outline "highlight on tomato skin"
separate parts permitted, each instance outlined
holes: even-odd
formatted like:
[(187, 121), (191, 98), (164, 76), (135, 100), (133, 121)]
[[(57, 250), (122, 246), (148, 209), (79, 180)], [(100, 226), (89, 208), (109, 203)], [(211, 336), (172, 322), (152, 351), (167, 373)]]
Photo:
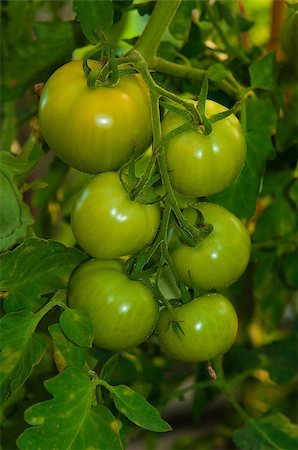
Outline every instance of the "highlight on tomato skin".
[[(115, 87), (107, 87), (89, 88), (83, 68), (82, 61), (72, 61), (63, 65), (53, 73), (46, 83), (41, 94), (39, 106), (39, 117), (42, 134), (49, 147), (58, 157), (71, 166), (83, 172), (96, 173), (118, 169), (129, 160), (133, 153), (137, 156), (142, 154), (150, 145), (152, 138), (151, 113), (149, 92), (145, 83), (141, 76), (137, 74), (129, 75), (121, 78)], [(96, 61), (89, 60), (89, 64), (93, 70), (101, 66)]]
[[(206, 202), (198, 202), (195, 207), (203, 214), (205, 223), (212, 224), (213, 228), (212, 232), (195, 247), (191, 247), (178, 241), (172, 246), (171, 255), (173, 263), (179, 277), (187, 286), (201, 289), (209, 291), (222, 289), (237, 281), (244, 272), (249, 262), (251, 247), (250, 237), (247, 229), (239, 218), (223, 207), (214, 203)], [(184, 214), (192, 220), (197, 213), (193, 208), (189, 210), (185, 210)]]
[(147, 339), (152, 333), (157, 324), (159, 313), (158, 304), (151, 290), (140, 281), (130, 280), (124, 272), (122, 262), (114, 260), (91, 260), (81, 265), (74, 273), (69, 283), (69, 307), (83, 309), (89, 313), (94, 329), (94, 345), (106, 350), (124, 350), (138, 345)]
[(122, 185), (117, 172), (106, 172), (93, 177), (80, 192), (73, 207), (71, 218), (71, 226), (75, 237), (78, 243), (89, 255), (99, 259), (111, 259), (123, 256), (133, 255), (152, 242), (158, 230), (160, 223), (160, 206), (156, 203), (148, 205), (130, 200), (126, 191)]
[(161, 348), (167, 356), (176, 360), (186, 362), (198, 362), (207, 361), (227, 352), (233, 344), (236, 338), (238, 329), (238, 320), (236, 312), (233, 306), (227, 298), (220, 294), (216, 293), (212, 293), (201, 297), (197, 297), (189, 302), (175, 308), (170, 311), (165, 309), (161, 312), (156, 331)]
[[(241, 171), (246, 159), (246, 145), (240, 122), (235, 115), (231, 115), (213, 124), (211, 134), (205, 136), (199, 128), (188, 130), (166, 141), (166, 156), (169, 174), (173, 188), (181, 194), (192, 197), (204, 197), (221, 191), (232, 183)], [(186, 119), (177, 113), (169, 111), (165, 116), (162, 122), (162, 131), (164, 137), (176, 128), (186, 123)], [(228, 110), (224, 106), (211, 100), (206, 100), (206, 116), (208, 117)]]

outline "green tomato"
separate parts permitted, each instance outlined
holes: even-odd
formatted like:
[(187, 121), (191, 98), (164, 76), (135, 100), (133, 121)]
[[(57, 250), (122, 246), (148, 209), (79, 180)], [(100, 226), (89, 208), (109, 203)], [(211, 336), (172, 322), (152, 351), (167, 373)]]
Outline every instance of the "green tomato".
[(156, 329), (160, 345), (163, 351), (170, 357), (177, 360), (187, 362), (198, 362), (210, 360), (228, 351), (234, 342), (237, 334), (238, 326), (238, 320), (236, 312), (233, 306), (228, 299), (219, 294), (211, 294), (196, 298), (187, 303), (172, 309), (171, 313), (166, 308), (161, 312), (159, 321)]
[(71, 218), (71, 224), (74, 235), (79, 245), (90, 255), (99, 259), (112, 259), (118, 257), (135, 254), (153, 240), (159, 227), (160, 219), (160, 208), (158, 204), (145, 205), (129, 199), (128, 195), (121, 183), (117, 172), (107, 172), (95, 176), (90, 181), (81, 191), (73, 207)]
[[(246, 156), (246, 146), (240, 123), (235, 115), (231, 115), (213, 124), (211, 135), (204, 135), (199, 127), (195, 130), (186, 131), (170, 139), (166, 144), (166, 156), (169, 174), (173, 188), (183, 195), (194, 197), (200, 197), (207, 196), (220, 191), (231, 184), (234, 179), (239, 175), (244, 164)], [(164, 136), (178, 127), (186, 123), (185, 117), (170, 111), (166, 115), (162, 123), (162, 131)], [(206, 100), (206, 113), (207, 117), (227, 110), (227, 108), (211, 100)]]
[(69, 303), (70, 307), (84, 310), (88, 312), (94, 327), (94, 342), (97, 346), (107, 350), (123, 350), (138, 345), (149, 337), (155, 328), (159, 316), (158, 305), (151, 290), (141, 282), (130, 280), (123, 271), (123, 265), (117, 261), (102, 261), (92, 260), (82, 264), (76, 271), (71, 278), (69, 286)]
[(221, 206), (211, 203), (203, 202), (197, 204), (197, 208), (202, 212), (205, 222), (213, 225), (213, 231), (195, 247), (179, 244), (171, 252), (171, 256), (178, 275), (183, 282), (189, 286), (195, 286), (203, 290), (221, 289), (226, 287), (233, 283), (242, 275), (246, 268), (249, 261), (251, 247), (249, 234), (246, 228), (238, 218), (230, 212)]
[[(82, 67), (82, 61), (71, 61), (58, 69), (47, 81), (41, 95), (39, 107), (39, 114), (41, 129), (45, 139), (50, 148), (64, 161), (71, 166), (83, 172), (98, 173), (104, 171), (115, 170), (128, 161), (132, 154), (139, 155), (149, 147), (151, 141), (152, 133), (150, 99), (148, 90), (145, 83), (140, 75), (129, 75), (121, 78), (115, 87), (99, 87), (95, 89), (87, 87), (87, 80)], [(89, 61), (89, 65), (94, 69), (100, 66), (94, 61)]]

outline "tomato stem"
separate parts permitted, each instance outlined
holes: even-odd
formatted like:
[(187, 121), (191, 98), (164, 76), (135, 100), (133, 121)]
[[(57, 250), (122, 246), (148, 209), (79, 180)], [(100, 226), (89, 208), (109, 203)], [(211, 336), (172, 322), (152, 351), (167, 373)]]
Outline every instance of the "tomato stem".
[(143, 32), (134, 47), (146, 60), (149, 65), (150, 65), (154, 58), (159, 47), (162, 38), (182, 0), (172, 0), (170, 1), (158, 0), (151, 16)]

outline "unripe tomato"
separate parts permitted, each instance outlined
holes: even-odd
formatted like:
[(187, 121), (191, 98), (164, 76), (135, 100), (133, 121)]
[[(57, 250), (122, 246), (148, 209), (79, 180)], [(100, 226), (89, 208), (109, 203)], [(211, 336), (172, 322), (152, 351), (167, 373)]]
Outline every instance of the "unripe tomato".
[(69, 305), (73, 308), (83, 309), (88, 312), (94, 327), (94, 343), (101, 348), (108, 350), (123, 350), (138, 345), (150, 336), (156, 325), (158, 318), (158, 305), (150, 289), (139, 281), (130, 280), (122, 270), (122, 264), (116, 261), (107, 261), (106, 269), (103, 261), (91, 260), (81, 265), (75, 272), (70, 281), (69, 290)]
[[(123, 163), (127, 162), (132, 154), (140, 155), (150, 145), (152, 133), (150, 99), (148, 90), (145, 83), (140, 75), (130, 75), (122, 77), (116, 87), (99, 87), (94, 89), (87, 87), (87, 80), (82, 67), (82, 61), (71, 61), (58, 69), (47, 81), (41, 95), (39, 109), (39, 115), (42, 133), (50, 148), (65, 162), (81, 171), (93, 173), (118, 169)], [(99, 65), (94, 61), (89, 61), (89, 65), (94, 68)]]
[(71, 218), (71, 226), (75, 237), (79, 245), (90, 255), (99, 259), (112, 259), (118, 257), (135, 254), (153, 240), (159, 227), (160, 219), (160, 208), (158, 204), (147, 205), (129, 199), (128, 195), (121, 183), (117, 172), (106, 172), (93, 177), (81, 191), (73, 207)]
[(178, 275), (184, 283), (189, 286), (193, 285), (204, 290), (221, 289), (228, 286), (237, 280), (242, 274), (246, 268), (249, 261), (251, 244), (249, 234), (246, 228), (238, 218), (222, 206), (206, 202), (202, 202), (197, 204), (198, 209), (202, 212), (205, 222), (213, 225), (213, 231), (195, 247), (180, 244), (170, 253)]
[(161, 313), (157, 328), (157, 334), (162, 350), (170, 357), (177, 360), (187, 362), (198, 362), (210, 360), (228, 351), (234, 342), (237, 334), (238, 326), (238, 320), (236, 312), (233, 306), (228, 299), (219, 294), (211, 294), (196, 298), (187, 303), (173, 309), (171, 314), (166, 308)]
[[(220, 191), (232, 183), (242, 169), (246, 156), (246, 146), (240, 123), (235, 115), (231, 115), (213, 124), (211, 135), (204, 135), (199, 127), (195, 130), (186, 131), (172, 138), (166, 142), (166, 155), (169, 174), (173, 188), (183, 195), (194, 197), (200, 197), (207, 196)], [(169, 110), (162, 122), (162, 131), (164, 136), (186, 122), (185, 117)], [(206, 117), (228, 110), (224, 106), (207, 99), (206, 104)]]

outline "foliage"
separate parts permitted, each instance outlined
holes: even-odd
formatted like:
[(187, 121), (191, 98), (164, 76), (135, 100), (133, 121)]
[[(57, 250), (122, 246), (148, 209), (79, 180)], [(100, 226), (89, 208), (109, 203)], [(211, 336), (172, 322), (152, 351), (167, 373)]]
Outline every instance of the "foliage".
[[(298, 443), (293, 396), (297, 394), (296, 339), (298, 217), (297, 120), (297, 66), (288, 58), (277, 60), (275, 52), (253, 42), (259, 23), (249, 11), (240, 11), (237, 1), (170, 0), (164, 17), (154, 17), (154, 10), (162, 1), (111, 0), (65, 1), (51, 1), (1, 2), (1, 134), (0, 177), (1, 183), (0, 254), (2, 312), (1, 327), (1, 396), (2, 448), (34, 449), (47, 447), (61, 449), (109, 448), (114, 449), (128, 448), (133, 440), (154, 449), (164, 433), (173, 428), (170, 449), (222, 448), (295, 449)], [(149, 64), (148, 74), (139, 64), (138, 69), (162, 99), (160, 112), (181, 110), (186, 98), (197, 98), (203, 126), (207, 129), (213, 124), (204, 115), (205, 96), (224, 105), (240, 119), (246, 140), (247, 156), (242, 172), (228, 188), (208, 197), (208, 201), (220, 204), (242, 219), (251, 235), (252, 251), (249, 266), (239, 281), (221, 291), (233, 304), (239, 318), (239, 331), (236, 343), (223, 359), (212, 361), (217, 375), (216, 381), (210, 365), (178, 363), (162, 354), (155, 334), (136, 348), (113, 353), (92, 345), (93, 333), (90, 318), (84, 311), (69, 308), (67, 303), (69, 279), (76, 268), (90, 257), (77, 246), (70, 224), (70, 214), (78, 193), (91, 177), (70, 167), (54, 156), (42, 137), (37, 116), (39, 83), (44, 83), (57, 68), (71, 59), (94, 58), (108, 61), (108, 70), (131, 49), (138, 49)], [(175, 304), (179, 295), (185, 302), (195, 292), (174, 280), (164, 267), (158, 267), (158, 284), (152, 282), (152, 261), (170, 264), (162, 233), (168, 225), (174, 234), (182, 223), (182, 238), (197, 238), (194, 226), (182, 218), (174, 221), (172, 213), (162, 225), (151, 248), (130, 261), (130, 276), (145, 282), (159, 298), (161, 292)], [(123, 180), (134, 199), (142, 190), (140, 200), (152, 204), (165, 196), (161, 187), (153, 196), (152, 186), (160, 186), (160, 174), (156, 175), (155, 162), (149, 155), (143, 167), (142, 159), (121, 169)], [(171, 404), (181, 406), (188, 395), (191, 401), (188, 420), (203, 432), (182, 438), (175, 435), (180, 426), (172, 415)], [(197, 201), (166, 193), (174, 196), (182, 209)], [(212, 421), (212, 430), (204, 425), (218, 403), (220, 411)], [(142, 178), (136, 185), (139, 163), (142, 172), (151, 175), (149, 184)], [(283, 48), (288, 49), (287, 34), (283, 31)], [(297, 12), (296, 4), (291, 6), (290, 16)], [(182, 100), (179, 106), (174, 91)], [(220, 403), (222, 393), (227, 401)], [(174, 15), (174, 2), (178, 8)]]

